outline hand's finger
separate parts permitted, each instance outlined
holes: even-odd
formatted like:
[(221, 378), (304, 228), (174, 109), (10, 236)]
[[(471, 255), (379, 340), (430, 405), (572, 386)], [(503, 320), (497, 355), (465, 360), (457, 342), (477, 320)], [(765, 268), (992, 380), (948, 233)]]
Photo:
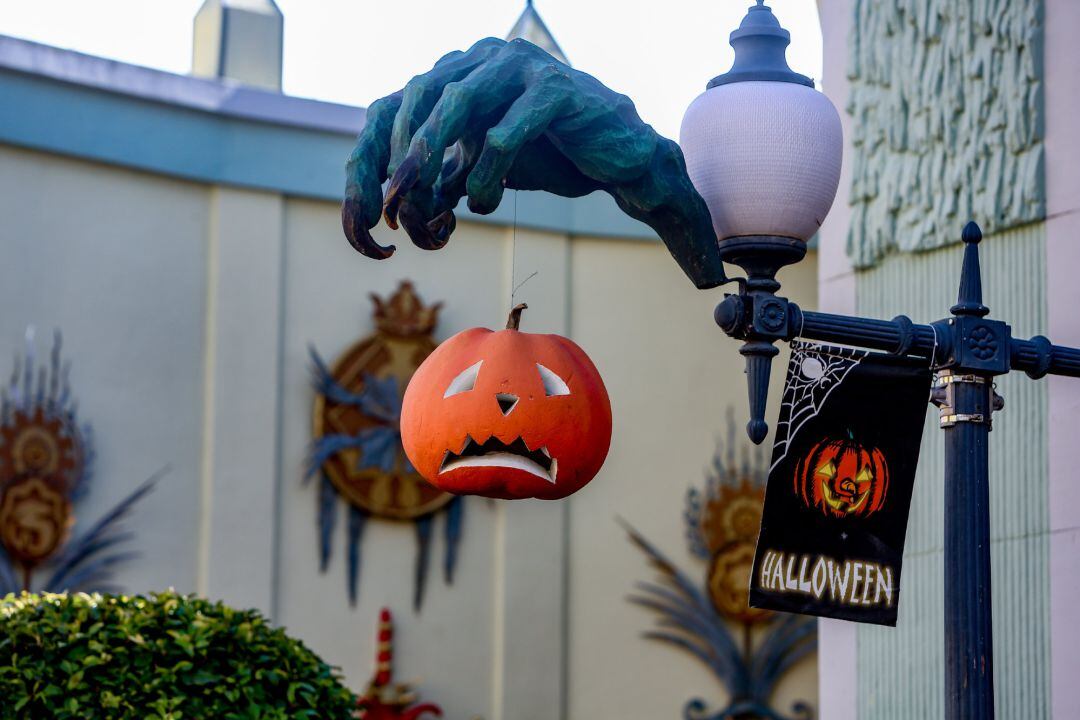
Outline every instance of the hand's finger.
[(392, 175), (384, 200), (384, 217), (389, 225), (394, 226), (396, 212), (402, 197), (416, 187), (430, 187), (438, 178), (447, 149), (475, 127), (484, 127), (502, 114), (501, 110), (510, 105), (525, 88), (524, 78), (529, 71), (511, 51), (493, 58), (461, 80), (445, 85), (442, 94), (426, 119), (413, 136), (407, 152)]
[(407, 156), (394, 173), (387, 188), (383, 204), (383, 214), (386, 224), (393, 229), (398, 229), (398, 209), (404, 196), (417, 184), (419, 177), (419, 171), (420, 163), (415, 157)]
[(434, 250), (441, 249), (447, 242), (456, 225), (456, 218), (451, 210), (446, 211), (431, 219), (430, 205), (419, 205), (411, 197), (401, 203), (399, 211), (399, 218), (402, 225), (415, 245), (426, 250)]
[(669, 139), (659, 137), (648, 169), (636, 181), (606, 187), (621, 209), (632, 217), (645, 223), (656, 231), (682, 269), (697, 287), (703, 289), (715, 287), (727, 281), (719, 254), (718, 243), (707, 206), (688, 178), (682, 153), (678, 145)]
[(427, 222), (427, 228), (443, 245), (456, 227), (456, 218), (454, 211), (460, 200), (465, 195), (466, 179), (475, 162), (481, 142), (463, 138), (452, 150), (444, 164), (439, 179), (433, 187), (433, 200), (432, 211), (435, 217)]
[(367, 111), (364, 126), (346, 166), (346, 186), (342, 209), (342, 223), (345, 234), (351, 245), (362, 254), (377, 259), (384, 259), (394, 252), (395, 246), (382, 246), (375, 242), (369, 230), (376, 225), (380, 215), (382, 195), (381, 185), (385, 181), (389, 156), (389, 142), (393, 121), (401, 102), (401, 92), (373, 102)]
[(413, 78), (404, 88), (401, 106), (394, 123), (390, 141), (389, 175), (394, 174), (408, 151), (414, 132), (426, 120), (448, 84), (462, 80), (487, 61), (506, 45), (505, 41), (494, 38), (486, 38), (479, 41), (465, 52), (456, 51), (446, 55), (429, 71)]
[(481, 141), (465, 138), (449, 152), (439, 179), (432, 188), (418, 187), (401, 199), (398, 218), (414, 244), (423, 249), (432, 250), (439, 249), (445, 245), (456, 226), (456, 218), (453, 211), (465, 193), (465, 179), (475, 163)]
[(498, 207), (504, 192), (504, 181), (523, 147), (538, 138), (561, 112), (568, 102), (573, 86), (568, 76), (554, 65), (549, 70), (514, 101), (501, 120), (487, 132), (483, 149), (467, 181), (468, 204), (471, 211), (481, 214), (491, 213)]
[(441, 169), (439, 178), (433, 187), (434, 195), (433, 212), (440, 213), (454, 209), (466, 191), (466, 179), (474, 166), (484, 139), (482, 135), (478, 140), (467, 138), (461, 140), (450, 149)]

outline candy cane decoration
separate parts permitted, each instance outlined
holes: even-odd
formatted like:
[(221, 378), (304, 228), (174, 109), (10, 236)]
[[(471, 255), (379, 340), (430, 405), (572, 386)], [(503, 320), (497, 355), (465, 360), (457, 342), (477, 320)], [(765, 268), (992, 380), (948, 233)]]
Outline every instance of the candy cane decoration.
[(426, 703), (409, 707), (418, 698), (407, 683), (393, 683), (393, 617), (389, 609), (383, 608), (380, 613), (377, 636), (375, 673), (364, 695), (357, 702), (360, 720), (421, 720), (421, 715), (430, 714), (436, 717), (443, 717), (441, 707), (430, 703)]

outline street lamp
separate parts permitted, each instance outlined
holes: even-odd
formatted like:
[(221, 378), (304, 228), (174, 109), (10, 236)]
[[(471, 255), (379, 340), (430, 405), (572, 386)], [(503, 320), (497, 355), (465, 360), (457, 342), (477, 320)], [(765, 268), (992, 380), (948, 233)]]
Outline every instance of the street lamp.
[[(760, 298), (756, 306), (761, 316), (755, 319), (767, 333), (783, 324), (782, 304), (766, 298), (780, 288), (774, 277), (781, 266), (797, 262), (805, 256), (808, 241), (817, 231), (835, 199), (840, 174), (843, 140), (839, 116), (829, 99), (815, 88), (812, 80), (789, 69), (785, 56), (790, 37), (767, 6), (759, 0), (729, 37), (736, 54), (731, 70), (709, 81), (706, 91), (693, 101), (683, 119), (680, 136), (690, 178), (708, 205), (723, 260), (744, 268), (747, 274), (741, 295)], [(751, 413), (748, 431), (753, 442), (762, 443), (769, 429), (763, 417), (771, 360), (779, 351), (765, 338), (748, 338), (740, 352), (747, 358)]]
[(841, 154), (839, 120), (827, 98), (813, 90), (812, 82), (790, 70), (783, 56), (790, 37), (760, 0), (730, 37), (736, 58), (731, 71), (713, 80), (685, 114), (681, 140), (690, 177), (710, 208), (723, 259), (745, 270), (738, 293), (727, 295), (714, 311), (717, 324), (730, 336), (743, 341), (750, 404), (749, 438), (762, 443), (768, 430), (764, 417), (771, 361), (778, 352), (774, 342), (796, 338), (857, 346), (926, 359), (937, 375), (931, 401), (940, 408), (940, 425), (945, 433), (945, 628), (946, 717), (950, 720), (993, 719), (993, 679), (989, 508), (988, 441), (992, 413), (1004, 405), (993, 389), (993, 377), (1019, 369), (1036, 379), (1051, 374), (1080, 377), (1080, 350), (1054, 345), (1042, 335), (1026, 340), (1012, 338), (1009, 324), (987, 318), (990, 309), (983, 305), (978, 245), (982, 233), (973, 221), (963, 228), (964, 253), (957, 304), (949, 310), (953, 316), (924, 326), (902, 315), (889, 321), (805, 311), (777, 293), (776, 271), (805, 257), (807, 239), (823, 220), (836, 192)]

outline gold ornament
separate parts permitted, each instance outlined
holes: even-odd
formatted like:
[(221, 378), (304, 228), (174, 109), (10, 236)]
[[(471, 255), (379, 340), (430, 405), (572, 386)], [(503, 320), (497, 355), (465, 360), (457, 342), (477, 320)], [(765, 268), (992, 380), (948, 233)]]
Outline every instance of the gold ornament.
[(8, 484), (0, 498), (0, 540), (9, 556), (27, 566), (33, 566), (50, 557), (64, 542), (74, 520), (71, 510), (71, 506), (62, 489), (62, 482), (55, 478), (49, 479), (36, 475), (29, 475)]
[[(388, 300), (372, 294), (376, 332), (354, 343), (330, 367), (331, 376), (345, 390), (358, 395), (364, 390), (366, 376), (382, 380), (393, 377), (401, 394), (416, 369), (437, 345), (432, 336), (442, 303), (425, 306), (409, 281), (402, 281), (397, 291)], [(429, 484), (409, 466), (403, 452), (398, 448), (393, 469), (389, 472), (362, 462), (361, 451), (354, 447), (341, 449), (323, 463), (322, 468), (337, 490), (349, 501), (374, 516), (402, 520), (410, 520), (432, 513), (447, 504), (452, 497)], [(353, 436), (384, 421), (367, 415), (355, 404), (339, 403), (321, 394), (316, 396), (313, 412), (313, 436), (317, 440), (325, 435), (336, 434)]]

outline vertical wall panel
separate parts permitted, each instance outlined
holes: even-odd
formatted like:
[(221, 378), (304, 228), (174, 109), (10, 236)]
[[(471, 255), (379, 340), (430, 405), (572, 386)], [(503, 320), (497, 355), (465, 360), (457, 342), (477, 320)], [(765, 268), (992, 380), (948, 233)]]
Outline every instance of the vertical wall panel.
[[(998, 392), (1005, 397), (1005, 411), (995, 414), (990, 453), (994, 636), (997, 716), (999, 720), (1048, 718), (1049, 682), (1047, 459), (1047, 384), (1018, 374), (998, 380)], [(860, 719), (901, 720), (942, 717), (944, 704), (942, 629), (943, 625), (943, 439), (934, 407), (928, 413), (912, 505), (904, 567), (899, 622), (895, 629), (861, 626), (858, 633)], [(857, 274), (858, 313), (867, 316), (889, 318), (903, 312), (919, 323), (942, 318), (955, 301), (963, 247), (956, 246), (927, 253), (892, 255), (874, 269)], [(993, 315), (1011, 322), (1014, 336), (1025, 337), (1046, 331), (1045, 275), (1045, 234), (1043, 224), (1033, 224), (985, 238), (981, 246), (984, 298)]]

